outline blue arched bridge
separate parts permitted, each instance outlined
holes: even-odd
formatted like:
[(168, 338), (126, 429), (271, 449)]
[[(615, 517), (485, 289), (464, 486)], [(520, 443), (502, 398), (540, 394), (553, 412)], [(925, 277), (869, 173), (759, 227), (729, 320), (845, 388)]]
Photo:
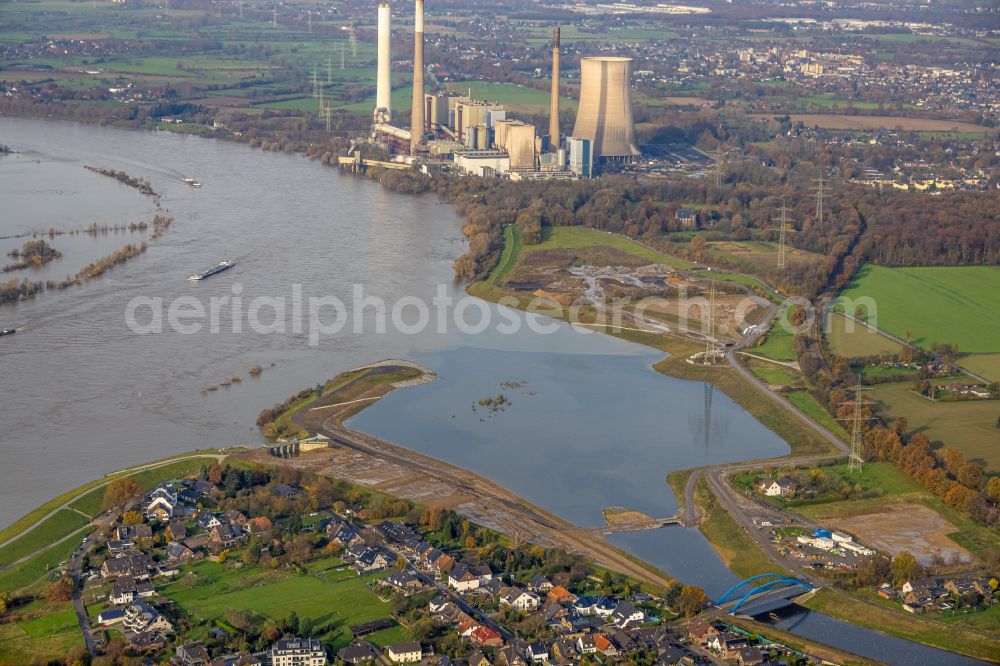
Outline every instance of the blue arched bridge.
[(777, 610), (791, 604), (792, 599), (815, 589), (811, 584), (782, 574), (769, 573), (752, 576), (731, 587), (715, 602), (716, 607), (732, 615), (756, 616)]

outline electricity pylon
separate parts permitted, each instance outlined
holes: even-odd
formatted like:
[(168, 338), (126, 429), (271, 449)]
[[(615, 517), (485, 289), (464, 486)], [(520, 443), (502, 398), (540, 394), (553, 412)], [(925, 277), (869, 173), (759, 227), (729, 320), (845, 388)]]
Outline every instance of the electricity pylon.
[(772, 221), (779, 223), (779, 241), (777, 265), (778, 270), (786, 268), (786, 234), (789, 230), (788, 223), (794, 221), (787, 218), (788, 209), (783, 201), (782, 205), (779, 212), (779, 217)]
[(327, 84), (329, 85), (333, 83), (332, 70), (332, 58), (328, 56), (327, 63)]
[(311, 11), (307, 12), (308, 33), (312, 35), (312, 15)]
[(314, 67), (312, 77), (312, 96), (314, 99), (320, 96), (320, 88), (318, 80), (318, 72), (317, 67), (315, 64)]
[(720, 149), (718, 150), (709, 152), (708, 154), (713, 160), (713, 165), (708, 171), (713, 177), (713, 182), (716, 187), (720, 186), (725, 175), (725, 159), (728, 153)]
[(354, 25), (349, 26), (349, 36), (352, 53), (352, 57), (357, 58), (357, 40), (356, 31)]
[(824, 206), (825, 196), (829, 188), (825, 186), (825, 181), (823, 175), (823, 168), (820, 169), (819, 177), (812, 182), (818, 183), (813, 189), (816, 193), (816, 215), (820, 229), (822, 230), (823, 226), (824, 212)]
[(706, 339), (706, 346), (703, 359), (703, 364), (708, 366), (710, 359), (714, 359), (716, 353), (715, 336), (715, 323), (714, 319), (715, 305), (715, 291), (714, 282), (711, 282), (709, 290), (709, 300), (707, 316), (708, 329)]
[(342, 41), (340, 44), (340, 69), (343, 70), (345, 69), (345, 46)]
[(277, 7), (274, 7), (272, 13), (272, 26), (277, 26)]
[(853, 413), (850, 419), (852, 423), (851, 438), (851, 451), (849, 455), (848, 468), (848, 473), (860, 472), (862, 464), (864, 461), (861, 452), (862, 436), (863, 438), (862, 427), (866, 420), (862, 416), (861, 409), (863, 405), (869, 405), (873, 403), (862, 400), (862, 387), (860, 375), (859, 376), (855, 391), (855, 397), (852, 403), (841, 403), (844, 404), (853, 404)]

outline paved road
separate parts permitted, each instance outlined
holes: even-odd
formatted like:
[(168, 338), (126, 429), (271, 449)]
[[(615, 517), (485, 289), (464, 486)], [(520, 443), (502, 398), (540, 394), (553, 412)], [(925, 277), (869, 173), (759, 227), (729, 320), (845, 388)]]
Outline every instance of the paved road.
[(91, 656), (98, 656), (96, 642), (90, 627), (85, 604), (82, 599), (82, 566), (86, 555), (100, 544), (102, 539), (102, 533), (114, 520), (114, 515), (106, 512), (94, 519), (92, 523), (98, 528), (84, 539), (80, 548), (75, 551), (68, 562), (67, 569), (73, 584), (72, 602), (77, 620), (83, 636), (86, 648)]

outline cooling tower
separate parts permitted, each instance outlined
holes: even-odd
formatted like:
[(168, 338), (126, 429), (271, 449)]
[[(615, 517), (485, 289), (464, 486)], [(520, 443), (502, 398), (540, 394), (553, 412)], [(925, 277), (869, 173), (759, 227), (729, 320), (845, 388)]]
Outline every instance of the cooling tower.
[(550, 141), (557, 149), (560, 144), (559, 113), (559, 87), (560, 65), (560, 27), (555, 27), (553, 35), (553, 49), (552, 56), (553, 60), (552, 73), (550, 111), (550, 120), (549, 133)]
[(580, 101), (573, 136), (592, 140), (594, 158), (617, 160), (629, 159), (639, 154), (636, 144), (635, 133), (630, 101), (631, 57), (586, 57), (581, 59), (581, 78)]
[(510, 168), (535, 168), (535, 126), (522, 123), (508, 125), (505, 148), (510, 155)]
[(415, 0), (414, 46), (414, 62), (412, 104), (411, 127), (411, 154), (416, 154), (418, 145), (422, 144), (425, 132), (424, 112), (423, 51), (424, 42), (423, 33), (423, 18), (424, 4), (423, 0)]
[(376, 103), (374, 114), (374, 122), (387, 124), (391, 122), (391, 11), (389, 3), (380, 3), (377, 9), (377, 80)]

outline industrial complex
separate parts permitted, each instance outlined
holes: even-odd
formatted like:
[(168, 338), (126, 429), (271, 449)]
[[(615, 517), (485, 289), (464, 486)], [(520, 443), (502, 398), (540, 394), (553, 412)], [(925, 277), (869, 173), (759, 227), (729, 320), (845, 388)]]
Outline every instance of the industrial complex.
[[(550, 117), (548, 133), (541, 133), (535, 125), (509, 116), (503, 105), (475, 98), (469, 94), (440, 90), (424, 91), (424, 1), (415, 0), (412, 104), (409, 130), (394, 122), (391, 106), (391, 10), (388, 2), (378, 5), (376, 101), (373, 117), (371, 141), (387, 150), (399, 164), (411, 164), (416, 160), (429, 164), (451, 163), (457, 171), (482, 177), (503, 177), (519, 180), (590, 178), (604, 165), (630, 162), (639, 155), (632, 116), (630, 85), (633, 59), (626, 57), (586, 57), (581, 60), (580, 104), (572, 135), (562, 135), (559, 122), (560, 28), (553, 29)], [(354, 146), (343, 159), (358, 162), (360, 147)]]

